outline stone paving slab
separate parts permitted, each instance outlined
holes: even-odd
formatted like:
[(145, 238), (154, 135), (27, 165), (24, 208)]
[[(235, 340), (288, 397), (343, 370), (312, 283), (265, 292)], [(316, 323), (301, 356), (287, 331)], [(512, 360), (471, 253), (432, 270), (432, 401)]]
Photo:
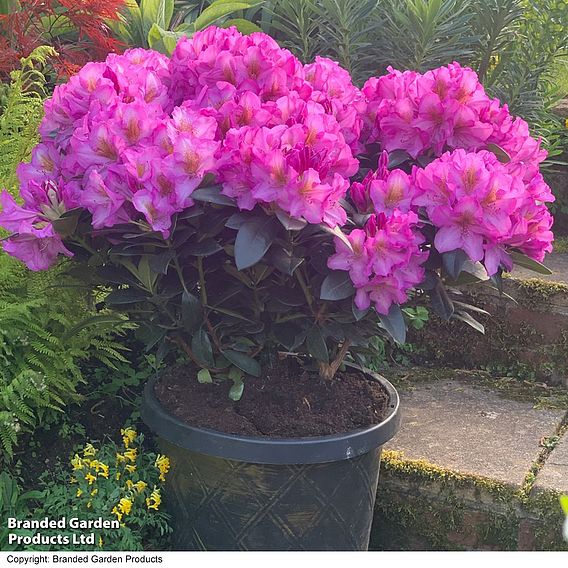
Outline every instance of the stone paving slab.
[(524, 279), (535, 278), (568, 284), (568, 253), (552, 253), (545, 258), (544, 265), (550, 269), (553, 273), (552, 275), (543, 275), (522, 267), (516, 266), (511, 274), (514, 279)]
[(502, 398), (499, 394), (485, 387), (473, 387), (459, 380), (442, 380), (417, 385), (412, 390), (400, 392), (403, 421), (402, 429), (387, 446), (391, 450), (402, 451), (406, 459), (423, 459), (438, 466), (462, 473), (486, 477), (513, 486), (521, 486), (531, 466), (539, 456), (541, 439), (554, 433), (566, 412), (558, 410), (534, 410), (532, 404)]
[(543, 467), (537, 475), (533, 491), (537, 492), (540, 490), (550, 490), (568, 494), (568, 435), (564, 434), (559, 443), (550, 454)]

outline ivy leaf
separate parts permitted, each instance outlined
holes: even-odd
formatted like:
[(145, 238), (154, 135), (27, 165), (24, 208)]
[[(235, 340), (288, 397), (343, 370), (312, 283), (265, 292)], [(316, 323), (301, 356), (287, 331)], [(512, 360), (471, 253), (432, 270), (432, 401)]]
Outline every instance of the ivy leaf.
[(325, 278), (322, 284), (320, 294), (320, 299), (325, 300), (341, 300), (350, 297), (355, 291), (348, 272), (344, 271), (333, 271)]
[(262, 217), (256, 217), (242, 224), (238, 231), (235, 243), (235, 260), (238, 270), (242, 270), (252, 266), (262, 259), (272, 244), (277, 232), (277, 228), (272, 217), (262, 215)]

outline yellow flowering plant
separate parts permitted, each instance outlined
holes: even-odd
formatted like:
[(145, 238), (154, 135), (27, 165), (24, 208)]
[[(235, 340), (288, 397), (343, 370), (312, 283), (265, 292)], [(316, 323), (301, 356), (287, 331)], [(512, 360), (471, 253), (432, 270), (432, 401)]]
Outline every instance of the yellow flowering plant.
[[(169, 457), (146, 451), (142, 444), (143, 436), (130, 426), (119, 431), (123, 443), (108, 442), (98, 446), (88, 443), (70, 458), (69, 467), (55, 473), (51, 480), (44, 479), (43, 504), (41, 514), (52, 518), (73, 517), (86, 521), (99, 518), (119, 524), (117, 528), (78, 530), (65, 529), (63, 533), (71, 537), (70, 550), (138, 550), (167, 548), (165, 540), (170, 532), (167, 515), (162, 504), (162, 488), (170, 467)], [(72, 532), (79, 534), (93, 534), (92, 543), (73, 543)]]

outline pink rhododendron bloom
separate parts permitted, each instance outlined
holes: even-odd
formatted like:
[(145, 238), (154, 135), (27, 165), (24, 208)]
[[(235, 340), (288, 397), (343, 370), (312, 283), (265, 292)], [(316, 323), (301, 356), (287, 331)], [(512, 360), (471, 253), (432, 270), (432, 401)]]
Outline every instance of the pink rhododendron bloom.
[(414, 204), (425, 208), (429, 219), (437, 229), (434, 245), (439, 252), (446, 252), (458, 249), (464, 250), (472, 261), (483, 261), (489, 275), (495, 274), (501, 263), (505, 269), (510, 269), (511, 263), (506, 251), (506, 245), (518, 248), (536, 260), (542, 260), (545, 252), (551, 250), (552, 235), (550, 231), (551, 217), (542, 200), (537, 197), (552, 198), (548, 188), (541, 178), (534, 179), (534, 184), (524, 184), (523, 179), (511, 174), (508, 164), (502, 164), (490, 151), (468, 152), (460, 149), (446, 153), (423, 169), (415, 168), (412, 175), (416, 189)]
[(11, 232), (17, 232), (22, 226), (30, 226), (38, 220), (38, 212), (37, 211), (30, 210), (17, 204), (14, 198), (6, 191), (2, 191), (0, 194), (0, 203), (2, 206), (2, 210), (0, 213), (0, 223), (2, 227)]
[(364, 229), (354, 229), (346, 236), (351, 245), (351, 249), (339, 238), (335, 239), (336, 253), (328, 259), (328, 268), (349, 271), (350, 278), (356, 288), (355, 305), (361, 310), (367, 309), (372, 303), (380, 314), (387, 314), (392, 303), (404, 303), (407, 299), (408, 290), (420, 283), (424, 276), (424, 270), (421, 266), (429, 254), (419, 249), (424, 239), (417, 230), (418, 217), (414, 212), (403, 213), (398, 210), (388, 217), (383, 213), (369, 217)]
[(4, 243), (3, 247), (6, 252), (25, 263), (28, 268), (34, 271), (46, 270), (55, 263), (57, 257), (61, 254), (69, 257), (74, 255), (63, 245), (62, 240), (54, 231), (51, 225), (47, 225), (44, 229), (33, 229), (26, 233), (20, 233), (12, 237)]

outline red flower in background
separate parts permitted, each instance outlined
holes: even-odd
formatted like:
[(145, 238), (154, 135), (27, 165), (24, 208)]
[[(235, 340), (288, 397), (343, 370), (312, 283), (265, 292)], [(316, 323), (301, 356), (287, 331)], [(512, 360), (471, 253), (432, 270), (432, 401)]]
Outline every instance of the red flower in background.
[(109, 52), (121, 52), (125, 46), (113, 36), (107, 21), (118, 20), (120, 11), (125, 5), (125, 0), (20, 0), (18, 7), (7, 14), (0, 14), (0, 77), (19, 67), (19, 59), (27, 56), (39, 45), (51, 45), (59, 52), (59, 58), (53, 63), (60, 78), (65, 78), (75, 73), (86, 63), (93, 60), (103, 60)]

